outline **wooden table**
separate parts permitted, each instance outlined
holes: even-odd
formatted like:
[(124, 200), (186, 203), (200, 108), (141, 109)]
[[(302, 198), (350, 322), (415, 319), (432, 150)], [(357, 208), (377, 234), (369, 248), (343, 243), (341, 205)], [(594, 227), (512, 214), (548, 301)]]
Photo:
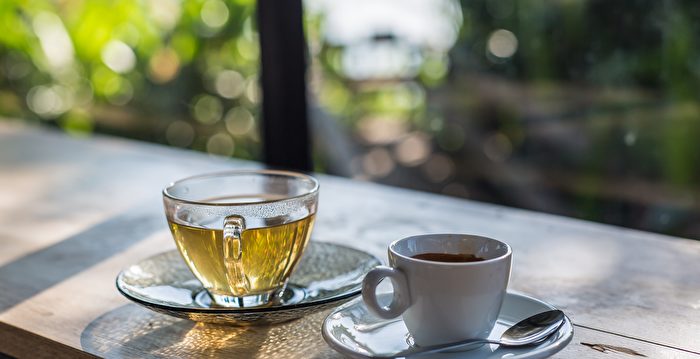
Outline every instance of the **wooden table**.
[[(189, 322), (154, 313), (128, 301), (115, 290), (114, 279), (119, 270), (140, 259), (174, 247), (162, 213), (160, 190), (168, 182), (185, 176), (215, 170), (260, 166), (254, 163), (219, 158), (197, 153), (114, 138), (73, 139), (58, 133), (0, 121), (0, 352), (19, 357), (189, 357), (333, 358), (341, 356), (324, 344), (319, 328), (326, 312), (277, 326), (226, 327)], [(574, 340), (557, 358), (635, 358), (630, 354), (597, 351), (606, 345), (630, 349), (652, 358), (700, 358), (700, 242), (378, 185), (321, 175), (321, 197), (314, 240), (335, 242), (361, 248), (385, 259), (388, 242), (408, 235), (432, 232), (462, 232), (490, 236), (509, 242), (515, 250), (511, 288), (534, 295), (562, 308), (576, 325)]]

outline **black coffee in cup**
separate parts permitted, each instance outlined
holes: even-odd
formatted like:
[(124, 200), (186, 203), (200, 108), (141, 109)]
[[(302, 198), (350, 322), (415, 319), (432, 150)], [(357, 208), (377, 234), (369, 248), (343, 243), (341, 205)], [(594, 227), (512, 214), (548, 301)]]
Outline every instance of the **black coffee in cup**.
[(452, 262), (456, 263), (469, 262), (475, 262), (481, 261), (485, 260), (473, 254), (467, 254), (459, 253), (455, 254), (451, 253), (422, 253), (411, 256), (412, 258), (421, 260), (441, 262)]

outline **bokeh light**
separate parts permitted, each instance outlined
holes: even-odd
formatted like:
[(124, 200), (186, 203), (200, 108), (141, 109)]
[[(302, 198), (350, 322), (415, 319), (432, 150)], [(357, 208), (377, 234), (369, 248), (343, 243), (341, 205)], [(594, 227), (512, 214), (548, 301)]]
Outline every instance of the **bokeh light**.
[(207, 152), (218, 155), (227, 156), (231, 156), (234, 154), (235, 144), (233, 138), (229, 135), (225, 133), (216, 133), (207, 140), (206, 147)]
[(157, 83), (166, 83), (174, 79), (178, 74), (180, 67), (180, 60), (177, 52), (170, 48), (166, 47), (158, 50), (153, 54), (149, 61), (149, 70), (148, 75), (151, 80)]
[(210, 95), (202, 95), (195, 99), (193, 107), (193, 114), (195, 119), (201, 123), (206, 124), (212, 124), (217, 122), (221, 119), (223, 112), (223, 106), (220, 99)]
[(242, 107), (234, 107), (228, 111), (225, 117), (225, 124), (227, 129), (232, 135), (239, 136), (244, 136), (250, 134), (254, 127), (255, 122), (252, 114), (246, 108)]
[(101, 57), (104, 64), (116, 73), (125, 73), (131, 71), (134, 67), (136, 63), (136, 57), (132, 49), (128, 45), (121, 41), (116, 40), (112, 40), (104, 46), (101, 53)]
[(246, 85), (244, 93), (246, 98), (250, 104), (258, 104), (260, 100), (260, 93), (259, 84), (257, 76), (250, 76), (246, 81)]
[(518, 41), (515, 35), (510, 31), (504, 29), (500, 29), (493, 32), (489, 37), (487, 43), (487, 49), (489, 53), (499, 58), (505, 59), (513, 56), (518, 48)]
[(228, 20), (229, 16), (229, 9), (223, 1), (219, 0), (206, 0), (202, 6), (201, 13), (200, 12), (201, 19), (208, 27), (213, 28), (219, 28), (225, 25)]
[(234, 99), (240, 96), (245, 89), (245, 81), (243, 77), (239, 72), (232, 70), (219, 71), (215, 78), (215, 89), (220, 96), (230, 99)]
[(56, 69), (71, 65), (73, 61), (74, 54), (74, 50), (72, 42), (62, 21), (57, 15), (47, 12), (40, 12), (34, 18), (32, 24), (36, 35), (39, 39), (41, 47), (50, 66)]
[(244, 59), (251, 61), (256, 61), (259, 57), (259, 45), (257, 36), (252, 36), (251, 39), (244, 37), (239, 38), (236, 42), (236, 49), (239, 55)]
[(395, 163), (391, 157), (389, 151), (381, 147), (372, 148), (368, 153), (366, 153), (362, 159), (362, 166), (364, 173), (371, 177), (379, 177), (379, 178), (387, 176), (395, 167)]
[(71, 104), (68, 99), (68, 94), (63, 87), (56, 86), (37, 86), (29, 90), (27, 97), (27, 103), (30, 109), (35, 113), (44, 118), (54, 117), (64, 112), (69, 108)]
[(357, 127), (358, 133), (363, 140), (370, 144), (388, 144), (397, 140), (408, 131), (408, 123), (400, 119), (389, 117), (365, 117), (358, 122)]
[(164, 30), (170, 30), (174, 28), (179, 20), (182, 13), (182, 9), (179, 0), (148, 0), (147, 2), (150, 16), (156, 24)]
[(431, 154), (431, 149), (430, 138), (423, 133), (415, 132), (402, 139), (396, 146), (394, 152), (398, 162), (405, 166), (409, 166), (410, 167), (419, 165), (425, 162)]
[(435, 154), (430, 157), (430, 159), (421, 167), (426, 177), (432, 182), (439, 183), (446, 181), (454, 175), (455, 169), (454, 161), (449, 157), (443, 154)]

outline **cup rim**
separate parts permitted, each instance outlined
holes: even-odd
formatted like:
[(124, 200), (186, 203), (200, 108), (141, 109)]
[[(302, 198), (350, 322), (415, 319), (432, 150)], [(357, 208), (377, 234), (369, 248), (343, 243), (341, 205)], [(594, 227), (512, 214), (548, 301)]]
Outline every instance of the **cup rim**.
[[(388, 248), (391, 253), (396, 256), (405, 260), (412, 262), (444, 266), (453, 266), (457, 267), (464, 266), (477, 266), (500, 261), (512, 256), (512, 249), (510, 245), (502, 241), (489, 237), (477, 235), (461, 233), (432, 233), (428, 234), (414, 235), (395, 240), (391, 242)], [(493, 258), (472, 262), (442, 262), (419, 259), (402, 254), (395, 250), (395, 246), (400, 242), (413, 238), (422, 237), (433, 237), (435, 236), (454, 236), (485, 239), (497, 242), (506, 247), (506, 252), (499, 256)]]
[[(298, 199), (317, 193), (320, 187), (318, 180), (312, 176), (297, 172), (283, 170), (263, 169), (249, 169), (245, 170), (232, 170), (213, 172), (190, 176), (169, 183), (162, 191), (163, 196), (171, 200), (183, 203), (195, 205), (235, 207), (236, 206), (244, 206), (268, 204)], [(256, 202), (218, 202), (214, 203), (185, 199), (174, 195), (167, 191), (173, 187), (186, 181), (216, 177), (222, 177), (243, 176), (246, 175), (272, 175), (283, 176), (307, 180), (313, 182), (313, 187), (309, 190), (301, 194), (272, 200), (267, 200)]]

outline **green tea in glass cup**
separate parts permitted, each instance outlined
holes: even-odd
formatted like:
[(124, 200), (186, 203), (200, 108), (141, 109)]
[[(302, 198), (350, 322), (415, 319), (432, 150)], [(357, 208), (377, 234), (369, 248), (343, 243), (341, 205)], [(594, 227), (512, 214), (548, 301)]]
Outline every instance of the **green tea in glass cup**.
[(248, 171), (232, 171), (194, 176), (174, 182), (162, 191), (167, 220), (178, 249), (191, 271), (201, 282), (217, 305), (228, 307), (254, 307), (268, 304), (283, 291), (309, 240), (315, 219), (319, 187), (318, 181), (310, 176), (294, 172), (270, 170), (252, 170)]

